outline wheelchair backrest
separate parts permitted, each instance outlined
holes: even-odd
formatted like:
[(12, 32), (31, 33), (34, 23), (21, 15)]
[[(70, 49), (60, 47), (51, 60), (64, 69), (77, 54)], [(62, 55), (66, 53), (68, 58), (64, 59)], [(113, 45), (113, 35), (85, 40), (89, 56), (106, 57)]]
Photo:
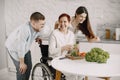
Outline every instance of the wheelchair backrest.
[(48, 47), (50, 46), (41, 44), (38, 46), (42, 49), (41, 50), (42, 57), (48, 57)]

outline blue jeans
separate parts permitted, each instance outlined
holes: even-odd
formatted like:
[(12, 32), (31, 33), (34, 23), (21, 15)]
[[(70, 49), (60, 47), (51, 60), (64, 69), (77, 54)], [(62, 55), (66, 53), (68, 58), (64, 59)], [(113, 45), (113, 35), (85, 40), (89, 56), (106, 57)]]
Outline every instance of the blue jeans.
[(16, 71), (16, 74), (17, 80), (29, 80), (30, 74), (32, 67), (31, 54), (31, 53), (32, 52), (28, 51), (25, 56), (24, 59), (25, 64), (27, 65), (27, 69), (25, 73), (23, 74), (21, 74), (19, 70), (20, 62), (15, 60), (15, 59), (11, 57), (13, 56), (10, 56), (13, 61), (14, 64), (16, 68), (17, 73)]

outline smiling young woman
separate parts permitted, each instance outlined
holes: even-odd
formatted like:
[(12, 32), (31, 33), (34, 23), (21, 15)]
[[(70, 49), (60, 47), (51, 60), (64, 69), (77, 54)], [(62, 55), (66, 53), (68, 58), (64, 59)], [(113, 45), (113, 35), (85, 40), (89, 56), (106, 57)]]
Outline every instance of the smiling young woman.
[(84, 6), (81, 6), (77, 8), (75, 14), (74, 18), (73, 16), (72, 19), (71, 23), (72, 27), (69, 28), (76, 34), (78, 31), (81, 31), (86, 37), (88, 41), (92, 42), (96, 41), (100, 41), (99, 37), (95, 36), (95, 34), (93, 33), (89, 19), (88, 11), (87, 10)]

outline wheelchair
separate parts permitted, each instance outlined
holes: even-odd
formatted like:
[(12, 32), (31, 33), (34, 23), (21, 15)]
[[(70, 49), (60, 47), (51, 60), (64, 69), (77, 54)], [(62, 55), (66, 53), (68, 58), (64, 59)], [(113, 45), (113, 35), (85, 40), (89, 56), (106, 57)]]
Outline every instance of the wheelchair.
[[(47, 62), (52, 60), (52, 57), (49, 57), (48, 51), (48, 47), (50, 46), (41, 44), (38, 46), (41, 48), (41, 52), (42, 56), (40, 59), (40, 62), (36, 64), (35, 65), (33, 68), (31, 78), (33, 80), (55, 80), (55, 75), (56, 77), (55, 73), (56, 75), (56, 71), (51, 65), (47, 64), (49, 63)], [(65, 77), (65, 76), (63, 73), (61, 76), (61, 80), (66, 80)]]

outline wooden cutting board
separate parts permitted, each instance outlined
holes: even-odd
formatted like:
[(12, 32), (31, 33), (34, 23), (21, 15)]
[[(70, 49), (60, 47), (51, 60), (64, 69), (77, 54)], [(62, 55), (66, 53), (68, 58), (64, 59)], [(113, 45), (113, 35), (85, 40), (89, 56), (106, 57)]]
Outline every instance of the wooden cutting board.
[(76, 56), (72, 56), (68, 54), (67, 53), (66, 57), (72, 60), (84, 59), (86, 57)]

